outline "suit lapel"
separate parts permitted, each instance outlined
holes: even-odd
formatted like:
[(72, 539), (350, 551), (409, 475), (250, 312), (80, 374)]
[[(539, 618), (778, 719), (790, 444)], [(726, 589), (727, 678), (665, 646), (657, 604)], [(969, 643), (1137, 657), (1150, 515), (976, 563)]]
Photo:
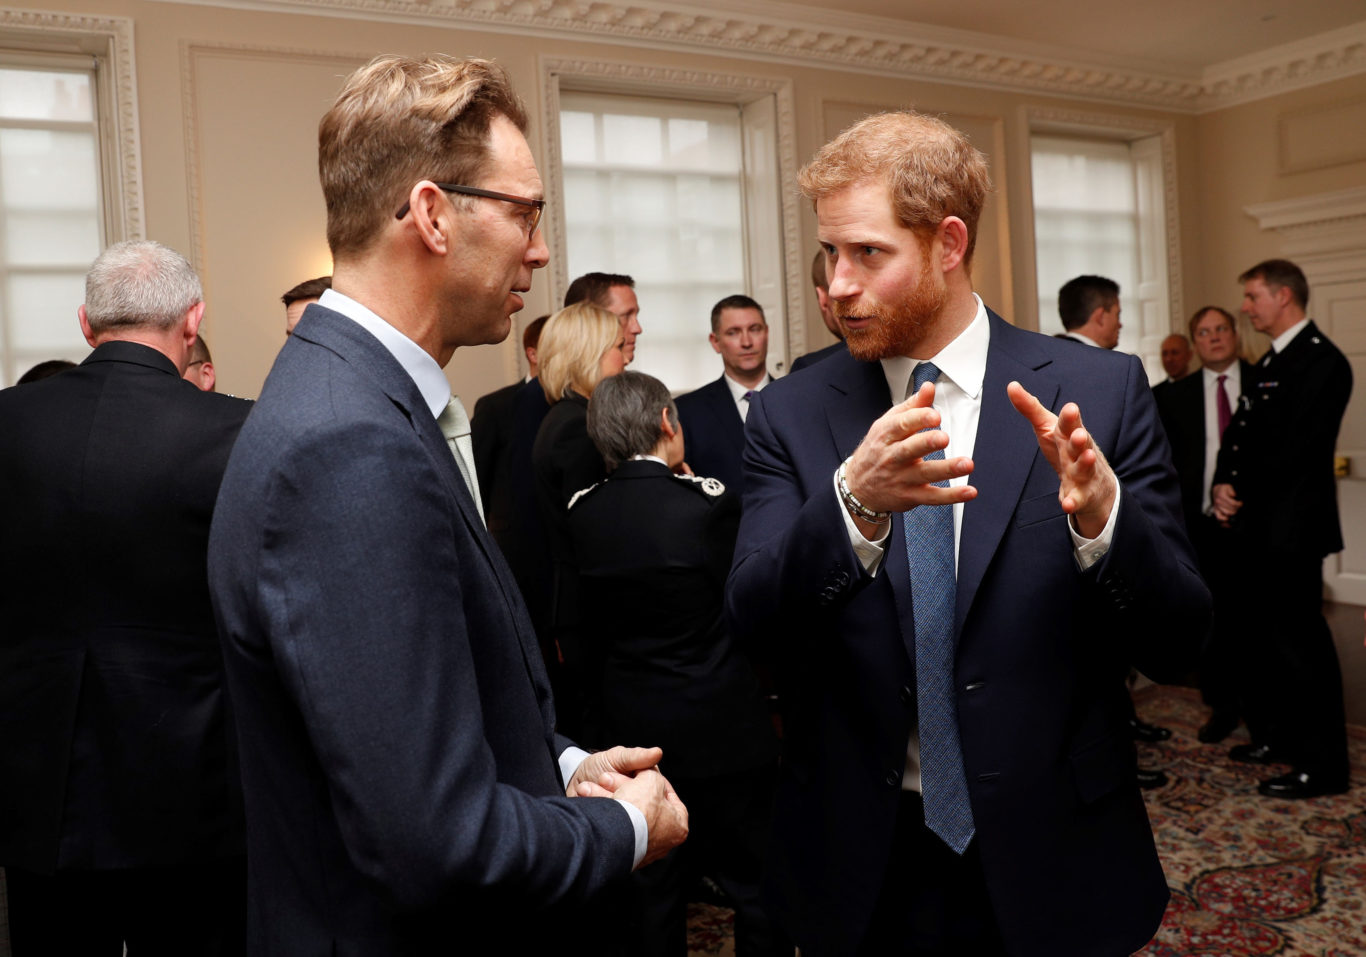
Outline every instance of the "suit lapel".
[(308, 308), (322, 312), (323, 323), (302, 323), (295, 329), (295, 335), (328, 349), (367, 374), (405, 416), (433, 462), (435, 471), (455, 502), (470, 536), (482, 551), (500, 585), (514, 624), (525, 665), (535, 687), (545, 721), (553, 730), (554, 720), (553, 705), (541, 655), (518, 589), (509, 569), (483, 523), (451, 450), (414, 381), (393, 356), (373, 335), (343, 315), (314, 304)]
[(1050, 410), (1057, 412), (1059, 384), (1046, 370), (1052, 359), (1029, 348), (1030, 333), (1020, 332), (991, 313), (991, 335), (984, 378), (981, 409), (973, 456), (974, 468), (970, 482), (979, 492), (975, 499), (964, 506), (959, 547), (955, 633), (959, 634), (985, 573), (1013, 515), (1039, 448), (1032, 428), (1012, 406), (1005, 391), (1010, 380), (1018, 381)]

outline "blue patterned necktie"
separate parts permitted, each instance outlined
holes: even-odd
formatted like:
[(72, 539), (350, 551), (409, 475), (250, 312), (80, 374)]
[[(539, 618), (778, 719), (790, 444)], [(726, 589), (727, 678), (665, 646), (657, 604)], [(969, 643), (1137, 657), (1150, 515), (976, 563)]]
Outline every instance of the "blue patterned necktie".
[[(954, 628), (956, 577), (952, 505), (920, 506), (904, 512), (903, 521), (910, 574), (916, 644), (916, 671), (922, 791), (925, 825), (961, 856), (975, 832), (958, 733), (954, 687)], [(939, 377), (939, 369), (927, 361), (914, 368), (912, 394)], [(926, 456), (926, 460), (944, 460), (942, 448)], [(934, 485), (948, 487), (947, 480)]]

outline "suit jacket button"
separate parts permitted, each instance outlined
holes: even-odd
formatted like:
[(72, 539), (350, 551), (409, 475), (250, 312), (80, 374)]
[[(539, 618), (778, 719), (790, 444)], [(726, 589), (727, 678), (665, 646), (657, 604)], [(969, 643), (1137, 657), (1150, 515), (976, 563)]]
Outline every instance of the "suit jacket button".
[(912, 690), (909, 686), (904, 686), (900, 689), (899, 696), (902, 703), (906, 705), (912, 704), (915, 700), (915, 696)]
[(975, 681), (967, 684), (963, 687), (965, 692), (975, 692), (981, 690), (985, 687), (985, 682), (981, 681)]
[(900, 785), (902, 778), (901, 774), (894, 770), (889, 770), (885, 777), (886, 784), (890, 787), (896, 787)]

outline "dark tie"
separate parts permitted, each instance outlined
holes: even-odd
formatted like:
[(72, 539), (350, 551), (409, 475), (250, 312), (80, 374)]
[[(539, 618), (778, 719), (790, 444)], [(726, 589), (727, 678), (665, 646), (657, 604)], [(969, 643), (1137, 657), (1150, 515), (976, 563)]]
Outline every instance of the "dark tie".
[[(903, 522), (910, 573), (916, 645), (916, 668), (922, 793), (926, 825), (960, 856), (966, 849), (975, 831), (964, 771), (957, 724), (954, 684), (954, 624), (956, 579), (952, 505), (918, 506), (905, 513)], [(921, 363), (913, 372), (912, 394), (939, 377), (939, 370), (932, 363)], [(941, 460), (945, 458), (942, 448), (926, 456), (926, 460)], [(949, 483), (943, 480), (935, 485), (945, 488)]]
[(1221, 374), (1216, 378), (1217, 388), (1217, 398), (1216, 403), (1219, 435), (1221, 443), (1225, 431), (1231, 420), (1231, 408), (1225, 387), (1227, 375)]

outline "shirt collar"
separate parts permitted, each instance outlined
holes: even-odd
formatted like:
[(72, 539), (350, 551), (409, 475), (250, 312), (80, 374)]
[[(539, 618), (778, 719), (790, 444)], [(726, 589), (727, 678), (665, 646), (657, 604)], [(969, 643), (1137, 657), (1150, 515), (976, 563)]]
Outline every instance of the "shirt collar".
[[(969, 326), (930, 360), (938, 367), (943, 377), (953, 381), (966, 395), (975, 400), (980, 397), (985, 374), (985, 368), (990, 337), (990, 328), (985, 307), (980, 298), (974, 293), (977, 311)], [(922, 361), (901, 355), (880, 360), (894, 405), (904, 400), (913, 370)]]
[(1271, 345), (1273, 350), (1278, 354), (1282, 352), (1290, 343), (1308, 324), (1310, 320), (1306, 317), (1295, 324), (1280, 335), (1273, 339)]
[(1206, 367), (1202, 367), (1203, 383), (1206, 389), (1214, 387), (1220, 375), (1227, 376), (1227, 379), (1236, 385), (1240, 384), (1240, 366), (1237, 359), (1222, 372), (1216, 372)]
[(1099, 348), (1103, 348), (1100, 343), (1089, 337), (1081, 333), (1074, 331), (1070, 331), (1066, 333), (1067, 337), (1087, 345)]
[(737, 402), (744, 398), (749, 391), (757, 392), (761, 391), (772, 381), (771, 377), (766, 373), (762, 381), (751, 389), (745, 386), (733, 379), (727, 374), (723, 374), (723, 379), (731, 392), (733, 399)]
[(437, 361), (415, 342), (368, 308), (334, 289), (327, 289), (320, 298), (318, 304), (346, 316), (373, 335), (398, 362), (413, 380), (435, 419), (444, 411), (452, 394), (448, 380)]

